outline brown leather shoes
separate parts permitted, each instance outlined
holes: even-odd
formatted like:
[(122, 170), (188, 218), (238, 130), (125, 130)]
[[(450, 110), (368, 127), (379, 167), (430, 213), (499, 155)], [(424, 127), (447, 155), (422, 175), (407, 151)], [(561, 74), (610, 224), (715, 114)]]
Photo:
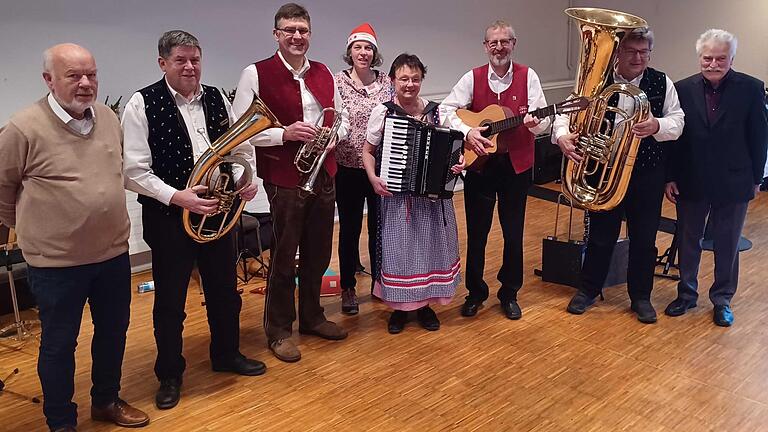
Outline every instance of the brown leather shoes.
[(146, 426), (150, 420), (147, 414), (142, 411), (131, 406), (123, 400), (118, 399), (114, 402), (104, 407), (91, 406), (91, 418), (96, 421), (111, 422), (121, 427), (136, 428)]
[(299, 327), (299, 333), (301, 334), (317, 336), (329, 340), (340, 340), (344, 339), (348, 336), (348, 332), (333, 322), (327, 320), (311, 328), (305, 328)]
[(269, 342), (269, 348), (278, 359), (282, 361), (292, 363), (301, 359), (301, 353), (293, 342), (288, 339), (280, 339)]

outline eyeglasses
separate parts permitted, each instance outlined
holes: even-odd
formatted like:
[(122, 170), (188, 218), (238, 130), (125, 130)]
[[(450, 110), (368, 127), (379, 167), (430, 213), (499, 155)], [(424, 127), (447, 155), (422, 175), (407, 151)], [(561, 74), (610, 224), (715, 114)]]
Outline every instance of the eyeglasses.
[(278, 28), (274, 29), (283, 33), (287, 37), (293, 36), (298, 32), (301, 37), (305, 37), (312, 33), (309, 28), (303, 28), (287, 27), (285, 28)]
[(489, 40), (485, 40), (484, 43), (490, 48), (496, 48), (499, 46), (505, 47), (509, 47), (516, 39), (515, 38), (511, 38), (509, 39)]
[(422, 78), (415, 78), (401, 77), (396, 79), (397, 82), (402, 85), (406, 85), (410, 83), (412, 83), (416, 85), (420, 84), (422, 80)]
[(634, 57), (637, 55), (644, 59), (647, 59), (650, 55), (651, 50), (649, 49), (638, 50), (629, 48), (625, 49), (622, 49), (621, 52), (625, 55), (629, 57)]

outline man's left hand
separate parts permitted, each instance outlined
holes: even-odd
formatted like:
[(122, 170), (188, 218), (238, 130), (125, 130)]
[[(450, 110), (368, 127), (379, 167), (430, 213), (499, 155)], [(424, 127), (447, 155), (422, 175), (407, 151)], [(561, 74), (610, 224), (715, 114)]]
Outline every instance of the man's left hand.
[(541, 121), (542, 120), (530, 114), (526, 114), (524, 118), (523, 123), (526, 128), (532, 128), (538, 125)]
[(258, 191), (258, 185), (255, 183), (250, 183), (248, 186), (243, 189), (240, 193), (240, 197), (245, 201), (249, 201), (253, 199), (256, 195)]
[(649, 115), (651, 116), (646, 120), (636, 124), (633, 126), (632, 131), (638, 138), (642, 139), (652, 135), (658, 132), (660, 127), (658, 120), (653, 115)]

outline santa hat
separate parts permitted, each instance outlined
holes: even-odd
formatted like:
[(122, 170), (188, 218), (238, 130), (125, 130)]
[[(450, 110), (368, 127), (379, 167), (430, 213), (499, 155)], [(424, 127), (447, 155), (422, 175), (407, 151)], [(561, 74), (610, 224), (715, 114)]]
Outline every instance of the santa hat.
[(348, 47), (354, 42), (359, 41), (363, 41), (371, 43), (374, 47), (378, 49), (376, 38), (376, 35), (372, 27), (369, 23), (364, 23), (353, 29), (348, 39), (347, 46)]

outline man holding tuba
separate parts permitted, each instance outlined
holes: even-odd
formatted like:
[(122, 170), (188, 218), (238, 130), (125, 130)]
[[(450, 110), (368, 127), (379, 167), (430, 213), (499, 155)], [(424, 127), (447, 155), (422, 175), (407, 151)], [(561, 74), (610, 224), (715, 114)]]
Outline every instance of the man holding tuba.
[[(305, 57), (312, 37), (310, 17), (305, 7), (292, 3), (280, 7), (275, 15), (273, 35), (279, 48), (273, 56), (250, 65), (243, 70), (237, 89), (234, 105), (235, 114), (242, 114), (256, 93), (285, 127), (270, 128), (258, 134), (250, 141), (256, 148), (258, 175), (263, 179), (273, 221), (271, 260), (264, 314), (264, 326), (270, 349), (278, 359), (288, 362), (298, 361), (302, 354), (290, 339), (293, 322), (296, 318), (295, 293), (297, 272), (295, 264), (297, 248), (300, 254), (298, 269), (299, 301), (299, 332), (331, 340), (340, 340), (347, 337), (347, 332), (326, 318), (320, 303), (321, 282), (331, 258), (335, 203), (334, 175), (337, 169), (333, 151), (326, 152), (324, 161), (318, 154), (318, 166), (308, 175), (303, 175), (295, 165), (296, 155), (305, 144), (314, 142), (332, 148), (337, 138), (345, 138), (349, 127), (348, 115), (342, 109), (342, 101), (328, 67)], [(336, 118), (325, 110), (336, 109)], [(330, 126), (336, 122), (338, 130)]]
[[(217, 88), (201, 84), (201, 50), (198, 40), (187, 32), (175, 30), (163, 33), (158, 42), (158, 63), (165, 76), (159, 81), (136, 92), (127, 103), (122, 121), (124, 132), (124, 170), (127, 188), (138, 193), (142, 209), (143, 238), (152, 250), (152, 271), (155, 284), (153, 319), (157, 356), (154, 369), (161, 386), (155, 395), (158, 409), (169, 409), (178, 404), (185, 362), (182, 352), (182, 333), (185, 314), (184, 310), (191, 271), (196, 262), (201, 275), (211, 336), (210, 357), (213, 370), (253, 376), (263, 374), (266, 369), (262, 362), (246, 358), (239, 352), (239, 317), (242, 301), (236, 289), (236, 250), (232, 235), (228, 234), (207, 243), (196, 243), (185, 231), (182, 225), (182, 208), (197, 214), (209, 214), (217, 209), (217, 200), (198, 197), (207, 187), (200, 185), (187, 188), (187, 182), (196, 160), (208, 149), (208, 145), (224, 133), (234, 121), (228, 101)], [(246, 142), (231, 151), (254, 165), (253, 151)], [(241, 179), (252, 184), (239, 192), (243, 200), (250, 200), (255, 196), (257, 187), (248, 179)]]
[[(653, 32), (646, 28), (637, 28), (628, 33), (619, 44), (614, 72), (610, 75), (606, 86), (615, 83), (629, 83), (637, 86), (646, 93), (651, 107), (651, 115), (645, 120), (635, 124), (632, 130), (641, 140), (625, 198), (614, 208), (607, 211), (589, 213), (590, 221), (589, 235), (581, 275), (581, 285), (567, 307), (567, 311), (573, 314), (582, 314), (600, 295), (607, 275), (613, 250), (619, 235), (623, 216), (627, 221), (627, 232), (630, 239), (627, 283), (632, 309), (641, 323), (654, 323), (658, 317), (650, 301), (657, 253), (655, 243), (664, 192), (666, 147), (662, 142), (676, 139), (682, 133), (684, 117), (673, 82), (662, 72), (648, 67), (653, 46)], [(565, 116), (558, 116), (554, 122), (553, 137), (565, 156), (576, 162), (582, 160), (576, 145), (578, 135), (569, 132), (569, 119)], [(634, 111), (635, 100), (622, 93), (613, 95), (607, 105), (624, 109), (630, 116)]]

